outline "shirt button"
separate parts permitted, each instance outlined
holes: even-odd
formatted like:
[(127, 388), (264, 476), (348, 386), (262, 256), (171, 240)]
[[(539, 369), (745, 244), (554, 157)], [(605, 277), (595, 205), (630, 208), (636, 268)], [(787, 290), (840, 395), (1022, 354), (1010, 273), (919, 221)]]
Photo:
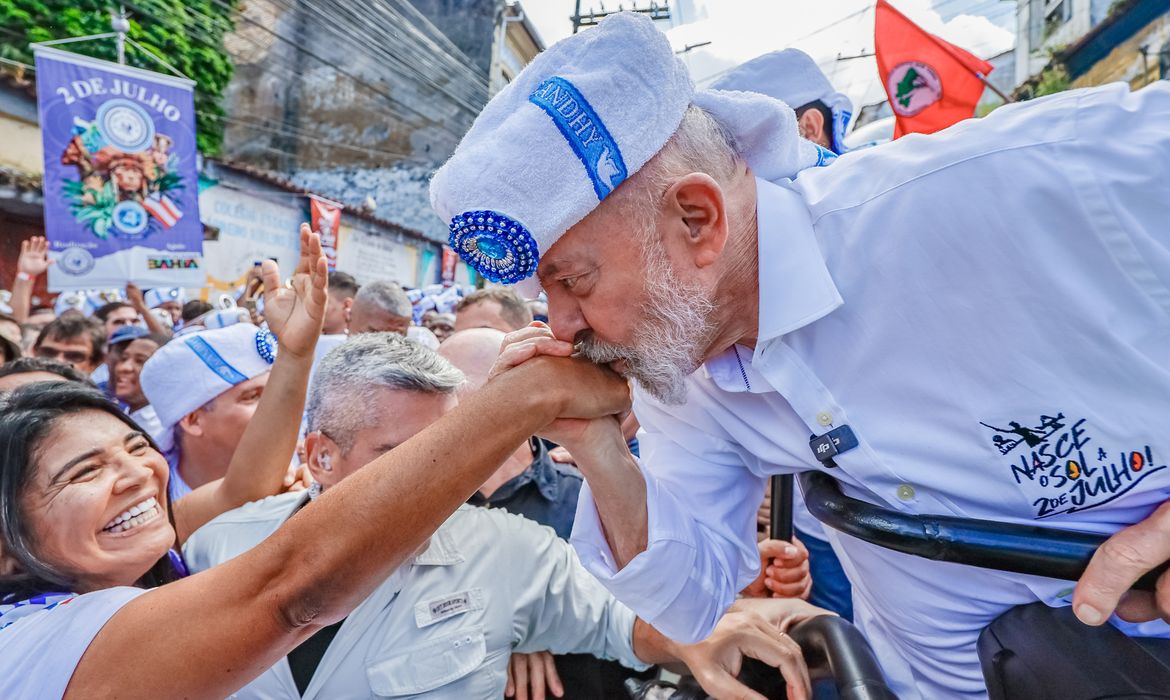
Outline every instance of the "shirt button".
[(818, 423), (822, 426), (828, 427), (833, 424), (833, 417), (830, 413), (826, 412), (819, 412), (816, 417)]
[(910, 484), (899, 484), (896, 490), (897, 497), (902, 501), (907, 502), (913, 500), (915, 496), (915, 490)]

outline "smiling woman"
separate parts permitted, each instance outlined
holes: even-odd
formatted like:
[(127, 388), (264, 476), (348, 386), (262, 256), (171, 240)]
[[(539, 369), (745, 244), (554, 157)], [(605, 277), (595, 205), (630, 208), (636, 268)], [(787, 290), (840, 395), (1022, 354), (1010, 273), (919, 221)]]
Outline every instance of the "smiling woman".
[[(3, 551), (9, 559), (0, 576), (0, 599), (7, 601), (51, 591), (87, 592), (112, 586), (157, 585), (175, 579), (168, 553), (176, 538), (160, 488), (165, 488), (168, 465), (135, 423), (95, 389), (69, 382), (43, 382), (19, 388), (8, 397), (0, 422), (0, 444), (6, 445), (0, 466), (0, 526), (3, 532)], [(0, 606), (0, 627), (8, 622)]]

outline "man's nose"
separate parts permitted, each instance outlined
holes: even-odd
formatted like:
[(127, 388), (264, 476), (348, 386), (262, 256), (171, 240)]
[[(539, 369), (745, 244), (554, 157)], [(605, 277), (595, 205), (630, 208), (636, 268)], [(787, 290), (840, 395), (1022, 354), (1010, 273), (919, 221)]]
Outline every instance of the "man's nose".
[(555, 302), (550, 296), (548, 307), (549, 326), (557, 339), (573, 343), (580, 332), (589, 328), (583, 317), (578, 306), (570, 302), (559, 300)]

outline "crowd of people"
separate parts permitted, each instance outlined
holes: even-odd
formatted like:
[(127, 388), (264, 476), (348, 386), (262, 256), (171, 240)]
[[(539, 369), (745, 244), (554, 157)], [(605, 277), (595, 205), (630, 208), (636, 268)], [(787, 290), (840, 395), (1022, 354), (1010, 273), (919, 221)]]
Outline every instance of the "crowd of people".
[[(654, 683), (658, 668), (692, 674), (713, 694), (735, 693), (741, 653), (769, 659), (803, 698), (810, 685), (799, 650), (783, 631), (796, 622), (828, 611), (808, 604), (808, 565), (796, 556), (766, 584), (793, 593), (772, 595), (761, 580), (704, 644), (680, 646), (635, 616), (582, 567), (568, 542), (583, 480), (576, 461), (601, 458), (584, 445), (573, 453), (536, 435), (545, 422), (603, 399), (572, 396), (572, 381), (553, 391), (546, 380), (505, 390), (507, 378), (489, 379), (508, 333), (542, 326), (545, 304), (500, 287), (450, 293), (449, 311), (389, 279), (360, 284), (344, 271), (325, 272), (318, 237), (305, 227), (299, 266), (286, 281), (275, 262), (264, 262), (253, 285), (230, 304), (184, 299), (181, 290), (135, 290), (95, 307), (83, 293), (54, 308), (22, 308), (14, 294), (5, 334), (11, 353), (0, 369), (0, 444), (4, 451), (0, 495), (0, 659), (52, 658), (31, 674), (8, 674), (0, 685), (3, 697), (88, 697), (119, 685), (101, 670), (132, 654), (144, 629), (165, 629), (210, 603), (235, 612), (199, 623), (205, 635), (177, 640), (133, 661), (159, 671), (132, 686), (157, 696), (206, 695), (213, 686), (240, 698), (377, 696), (571, 698), (624, 697), (629, 683)], [(362, 513), (326, 492), (344, 493), (358, 471), (387, 477), (403, 468), (399, 446), (472, 401), (499, 434), (496, 445), (463, 452), (449, 426), (431, 442), (446, 444), (447, 462), (427, 456), (425, 478), (441, 484), (452, 459), (482, 474), (478, 489), (445, 495), (465, 502), (431, 534), (391, 502), (411, 498), (406, 481), (386, 488), (385, 517)], [(350, 574), (313, 559), (317, 547), (364, 547), (382, 531), (400, 531), (413, 545), (400, 543)], [(478, 395), (520, 390), (572, 399), (551, 413), (537, 400), (531, 418), (511, 425)], [(27, 241), (18, 273), (35, 279), (49, 266), (44, 240)], [(345, 589), (330, 606), (299, 612), (298, 594), (335, 585)], [(176, 672), (185, 660), (198, 658), (211, 665), (239, 665), (213, 683), (202, 673)], [(614, 377), (606, 411), (625, 404), (628, 389)], [(636, 451), (636, 423), (631, 416), (627, 444)], [(300, 511), (321, 515), (297, 530)], [(270, 618), (243, 642), (248, 623)], [(270, 535), (291, 529), (290, 536), (275, 547)], [(368, 500), (368, 486), (350, 498)]]
[[(819, 615), (855, 620), (898, 698), (986, 698), (988, 690), (975, 645), (986, 626), (1036, 605), (1122, 637), (1170, 637), (1170, 575), (1142, 594), (1127, 589), (1170, 556), (1170, 479), (1161, 442), (1166, 418), (1170, 193), (1170, 88), (1105, 87), (1006, 108), (927, 138), (909, 138), (850, 154), (842, 143), (851, 105), (801, 52), (777, 51), (725, 73), (714, 90), (701, 92), (648, 18), (621, 12), (550, 49), (493, 98), (430, 188), (435, 212), (451, 224), (451, 246), (487, 280), (518, 286), (412, 288), (328, 270), (319, 236), (303, 224), (296, 269), (256, 264), (239, 294), (204, 302), (173, 288), (61, 294), (54, 305), (34, 306), (32, 288), (51, 263), (43, 238), (24, 242), (0, 335), (0, 698), (279, 697), (578, 698), (667, 697), (677, 687), (721, 698), (763, 698), (739, 677), (748, 656), (772, 667), (792, 700), (835, 696), (813, 680), (791, 628)], [(792, 539), (770, 540), (768, 476), (803, 471), (829, 473), (854, 497), (902, 513), (1059, 526), (1109, 537), (1078, 582), (921, 559), (821, 526), (796, 499)], [(1009, 636), (1042, 646), (1049, 631), (1017, 620)]]

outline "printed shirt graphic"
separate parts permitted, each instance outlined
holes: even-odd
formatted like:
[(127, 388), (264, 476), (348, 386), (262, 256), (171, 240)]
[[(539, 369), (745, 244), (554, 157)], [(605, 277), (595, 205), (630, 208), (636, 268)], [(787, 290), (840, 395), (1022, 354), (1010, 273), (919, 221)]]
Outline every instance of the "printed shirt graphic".
[(1004, 457), (1005, 468), (1030, 501), (1037, 519), (1078, 512), (1103, 505), (1123, 496), (1147, 478), (1167, 468), (1163, 453), (1137, 437), (1119, 445), (1110, 445), (1094, 437), (1093, 427), (1087, 419), (1071, 419), (1061, 412), (1052, 415), (1044, 415), (1025, 425), (1013, 419), (997, 424), (980, 422), (991, 434), (990, 441)]

